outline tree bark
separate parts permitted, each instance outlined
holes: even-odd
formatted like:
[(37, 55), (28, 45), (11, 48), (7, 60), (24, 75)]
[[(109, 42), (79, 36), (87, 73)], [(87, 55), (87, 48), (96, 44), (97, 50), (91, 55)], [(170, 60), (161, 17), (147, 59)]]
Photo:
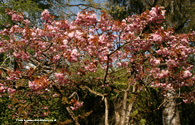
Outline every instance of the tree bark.
[(105, 125), (109, 125), (108, 118), (109, 109), (108, 108), (108, 102), (106, 97), (104, 98), (105, 106)]
[(131, 115), (133, 105), (135, 101), (136, 97), (134, 94), (133, 97), (132, 97), (130, 102), (129, 103), (126, 117), (126, 125), (129, 125), (130, 117), (130, 113)]
[[(116, 122), (115, 125), (129, 125), (131, 112), (132, 112), (133, 105), (136, 99), (136, 95), (132, 95), (131, 99), (129, 100), (131, 101), (127, 101), (127, 93), (125, 93), (124, 96), (122, 104), (119, 104), (122, 102), (116, 102), (116, 106), (114, 110), (116, 111), (114, 111), (115, 113), (115, 118)], [(121, 107), (118, 107), (119, 106)]]
[(162, 115), (163, 121), (163, 125), (180, 125), (180, 120), (178, 108), (176, 104), (175, 92), (170, 90), (167, 93), (166, 97), (165, 98), (166, 104), (165, 102), (164, 107)]
[[(136, 98), (136, 95), (133, 94), (129, 102), (128, 99), (128, 94), (130, 94), (130, 84), (124, 94), (123, 103), (121, 108), (122, 108), (121, 116), (119, 113), (118, 115), (116, 111), (115, 113), (116, 117), (116, 125), (117, 125), (119, 124), (119, 120), (120, 121), (120, 125), (128, 125), (129, 123), (130, 117), (131, 111), (132, 113), (132, 108)], [(134, 93), (136, 89), (136, 88), (134, 85), (133, 88), (132, 92)]]
[(125, 121), (126, 116), (127, 104), (127, 97), (128, 91), (125, 91), (124, 95), (123, 104), (121, 118), (121, 123), (119, 124), (124, 125), (125, 125), (125, 123), (126, 119)]

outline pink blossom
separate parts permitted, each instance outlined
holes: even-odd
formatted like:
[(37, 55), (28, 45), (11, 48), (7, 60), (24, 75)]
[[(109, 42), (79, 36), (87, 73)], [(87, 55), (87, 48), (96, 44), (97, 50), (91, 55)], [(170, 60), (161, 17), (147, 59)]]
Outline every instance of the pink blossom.
[(11, 11), (6, 13), (8, 14), (7, 15), (11, 16), (16, 12)]
[(85, 66), (85, 70), (89, 70), (89, 67), (87, 66)]
[(46, 93), (50, 91), (47, 87), (45, 90)]
[(47, 87), (49, 82), (47, 78), (45, 77), (41, 77), (40, 79), (36, 79), (33, 81), (29, 81), (29, 88), (36, 91), (44, 88), (45, 87)]
[(77, 72), (77, 75), (80, 76), (81, 74), (81, 72)]
[(94, 32), (94, 29), (89, 29), (89, 32), (92, 33)]
[(184, 73), (183, 77), (186, 78), (188, 78), (192, 76), (192, 74), (189, 70), (185, 70)]
[(54, 57), (53, 55), (52, 62), (55, 63), (60, 59), (60, 55), (55, 55)]
[(20, 58), (24, 60), (25, 61), (27, 61), (29, 57), (28, 54), (27, 54), (24, 52), (13, 52), (13, 54), (15, 57), (15, 58), (19, 59)]
[(185, 103), (188, 103), (188, 100), (187, 99), (183, 99), (184, 104)]
[(80, 25), (89, 26), (94, 25), (97, 21), (96, 13), (95, 15), (93, 12), (93, 14), (86, 12), (79, 12), (77, 15), (75, 22), (76, 24)]
[(165, 11), (162, 12), (160, 8), (158, 7), (153, 7), (151, 11), (148, 13), (151, 15), (148, 15), (149, 19), (149, 23), (150, 22), (154, 23), (156, 20), (156, 23), (162, 23), (162, 22), (164, 18)]
[(121, 67), (119, 66), (121, 66), (123, 65), (119, 62), (118, 61), (117, 66)]
[(107, 34), (103, 34), (100, 36), (99, 37), (98, 43), (101, 45), (104, 45), (106, 42), (108, 38), (106, 35)]
[(159, 56), (161, 54), (164, 55), (168, 55), (169, 53), (169, 52), (168, 48), (165, 47), (165, 48), (157, 50), (156, 52)]
[(2, 84), (0, 88), (0, 93), (6, 92), (4, 91), (8, 88), (6, 86), (5, 88)]
[(73, 49), (71, 53), (72, 56), (79, 56), (79, 54), (77, 50), (75, 49)]
[(21, 58), (25, 61), (27, 61), (29, 57), (28, 54), (24, 53), (23, 52)]
[(122, 67), (126, 67), (128, 64), (128, 62), (126, 61), (121, 63), (122, 65)]
[(15, 14), (13, 14), (12, 17), (12, 21), (22, 21), (23, 20), (23, 16)]
[[(16, 25), (12, 26), (9, 32), (10, 33), (15, 33), (20, 31), (20, 29), (19, 25)], [(12, 38), (12, 40), (13, 40), (13, 39)], [(11, 41), (11, 40), (10, 39), (10, 41)]]
[(107, 30), (107, 27), (101, 27), (101, 31), (104, 32)]
[(68, 20), (64, 20), (56, 22), (55, 21), (55, 25), (61, 29), (68, 29), (70, 26), (68, 22)]
[(68, 44), (68, 40), (66, 39), (65, 39), (62, 41), (64, 45), (67, 45)]
[(168, 76), (169, 72), (168, 70), (164, 70), (160, 71), (160, 68), (155, 68), (149, 72), (151, 73), (151, 74), (154, 78), (159, 79), (166, 78)]
[(150, 14), (152, 17), (156, 17), (157, 16), (156, 9), (154, 6), (150, 12)]
[(58, 79), (59, 81), (63, 81), (64, 79), (64, 74), (62, 73), (55, 73), (55, 75)]
[(36, 35), (39, 36), (43, 36), (44, 34), (43, 30), (39, 28), (38, 27), (35, 31)]
[(18, 58), (17, 59), (21, 57), (21, 54), (19, 53), (13, 52), (13, 55), (16, 57), (14, 58)]
[(42, 108), (46, 110), (49, 108), (46, 106), (44, 107)]
[(195, 74), (192, 78), (192, 80), (194, 80), (195, 82)]
[(33, 90), (38, 90), (39, 86), (34, 82), (36, 81), (29, 81), (29, 88)]
[(161, 35), (160, 35), (156, 33), (157, 34), (151, 34), (151, 40), (156, 42), (157, 44), (161, 44), (163, 40)]
[(151, 66), (152, 65), (156, 65), (160, 64), (160, 59), (150, 59)]
[(68, 32), (68, 37), (73, 38), (75, 36), (75, 32), (70, 32), (69, 34)]
[(7, 80), (18, 80), (19, 79), (18, 75), (14, 72), (11, 72), (9, 76), (8, 78), (7, 76)]
[(106, 57), (105, 55), (103, 58), (104, 61), (107, 61), (108, 59), (107, 55)]
[(160, 74), (157, 74), (157, 77), (160, 79), (167, 77), (169, 72), (168, 70), (162, 70)]
[(27, 18), (25, 21), (24, 19), (24, 24), (27, 25), (29, 25), (30, 22)]
[(160, 72), (160, 68), (153, 68), (150, 72), (151, 74), (155, 74)]
[(112, 28), (112, 30), (118, 32), (120, 29), (120, 27), (115, 25), (113, 25)]
[(56, 92), (54, 95), (53, 93), (53, 96), (54, 98), (59, 96), (58, 95)]
[(46, 9), (41, 13), (41, 19), (45, 21), (49, 21), (48, 20), (50, 17), (49, 11)]
[(15, 93), (16, 90), (11, 88), (8, 88), (8, 93), (11, 94)]
[(180, 64), (174, 60), (170, 59), (165, 61), (167, 62), (166, 63), (169, 68), (174, 67), (176, 67)]
[(73, 105), (75, 106), (71, 106), (69, 107), (73, 110), (76, 110), (83, 106), (83, 102), (78, 102), (78, 101)]

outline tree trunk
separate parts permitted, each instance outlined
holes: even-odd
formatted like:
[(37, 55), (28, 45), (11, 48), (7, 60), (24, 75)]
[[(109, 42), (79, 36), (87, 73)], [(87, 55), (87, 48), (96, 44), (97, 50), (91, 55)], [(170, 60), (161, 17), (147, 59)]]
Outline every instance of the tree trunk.
[[(123, 100), (122, 106), (121, 103), (117, 104), (114, 105), (117, 105), (118, 108), (116, 109), (115, 107), (115, 121), (116, 121), (115, 125), (129, 125), (130, 119), (130, 113), (131, 115), (133, 105), (136, 99), (136, 97), (134, 94), (131, 99), (129, 100), (131, 101)], [(120, 104), (120, 108), (118, 107)], [(124, 104), (125, 103), (127, 104)]]
[(180, 121), (178, 107), (176, 105), (176, 99), (174, 98), (175, 96), (175, 92), (171, 91), (169, 91), (168, 90), (167, 95), (165, 98), (166, 103), (165, 103), (162, 116), (163, 120), (163, 125), (180, 125)]
[[(131, 95), (130, 100), (128, 96), (130, 94), (129, 89), (130, 89), (130, 85), (127, 89), (127, 91), (125, 91), (124, 96), (122, 102), (120, 101), (116, 101), (115, 106), (114, 104), (115, 116), (115, 121), (116, 121), (115, 125), (129, 125), (130, 119), (130, 113), (131, 115), (133, 105), (136, 99), (136, 97), (137, 95), (132, 94), (132, 97)], [(135, 86), (133, 86), (133, 91), (132, 91), (134, 94), (135, 90)]]

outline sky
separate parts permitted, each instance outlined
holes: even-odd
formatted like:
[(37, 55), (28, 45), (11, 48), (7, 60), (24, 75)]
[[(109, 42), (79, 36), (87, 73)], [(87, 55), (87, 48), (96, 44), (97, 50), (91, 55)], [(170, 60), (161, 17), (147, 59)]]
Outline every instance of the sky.
[[(80, 4), (87, 3), (85, 2), (81, 2), (81, 0), (74, 0), (70, 2), (70, 4), (74, 4), (74, 5), (82, 3)], [(77, 8), (79, 7), (72, 7), (71, 10), (72, 11), (75, 13), (77, 13), (81, 11), (82, 10)], [(108, 0), (92, 0), (96, 3), (98, 3), (103, 4)], [(97, 10), (95, 10), (96, 12), (98, 20), (100, 18), (99, 13), (100, 15), (100, 10), (95, 9)]]

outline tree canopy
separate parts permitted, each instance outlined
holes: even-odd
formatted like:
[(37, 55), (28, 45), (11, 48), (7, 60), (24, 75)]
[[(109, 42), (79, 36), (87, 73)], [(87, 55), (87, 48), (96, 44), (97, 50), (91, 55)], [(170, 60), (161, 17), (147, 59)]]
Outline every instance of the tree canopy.
[[(135, 121), (139, 110), (133, 110), (133, 106), (137, 100), (141, 98), (140, 96), (149, 95), (153, 89), (158, 89), (160, 95), (168, 99), (164, 100), (160, 100), (160, 106), (164, 104), (176, 104), (175, 100), (168, 98), (171, 92), (173, 98), (186, 103), (193, 103), (195, 98), (194, 85), (195, 78), (194, 65), (188, 60), (189, 56), (194, 54), (195, 48), (188, 43), (195, 41), (194, 40), (195, 31), (187, 34), (176, 34), (172, 28), (166, 28), (163, 23), (166, 20), (165, 15), (165, 10), (161, 7), (156, 6), (149, 11), (145, 11), (139, 15), (135, 15), (126, 18), (121, 21), (114, 20), (111, 16), (103, 11), (99, 21), (94, 11), (84, 11), (79, 12), (74, 21), (62, 20), (55, 20), (54, 16), (46, 9), (41, 13), (42, 27), (34, 27), (30, 26), (30, 22), (19, 12), (7, 9), (7, 13), (15, 24), (0, 31), (0, 52), (6, 55), (0, 66), (0, 85), (1, 103), (7, 105), (1, 109), (9, 115), (8, 117), (4, 116), (3, 123), (7, 124), (6, 120), (10, 120), (14, 124), (19, 122), (14, 119), (38, 119), (42, 118), (57, 119), (49, 124), (70, 124), (72, 123), (79, 124), (97, 109), (102, 109), (100, 106), (103, 102), (103, 120), (105, 125), (113, 123), (122, 125), (133, 123), (145, 123), (147, 119), (142, 119), (139, 121)], [(89, 106), (91, 95), (96, 99), (93, 105)], [(175, 122), (165, 115), (164, 116), (168, 119), (162, 122)], [(121, 96), (120, 100), (117, 100), (117, 96)], [(177, 112), (173, 107), (171, 111)], [(171, 115), (176, 116), (176, 115), (172, 113)]]

